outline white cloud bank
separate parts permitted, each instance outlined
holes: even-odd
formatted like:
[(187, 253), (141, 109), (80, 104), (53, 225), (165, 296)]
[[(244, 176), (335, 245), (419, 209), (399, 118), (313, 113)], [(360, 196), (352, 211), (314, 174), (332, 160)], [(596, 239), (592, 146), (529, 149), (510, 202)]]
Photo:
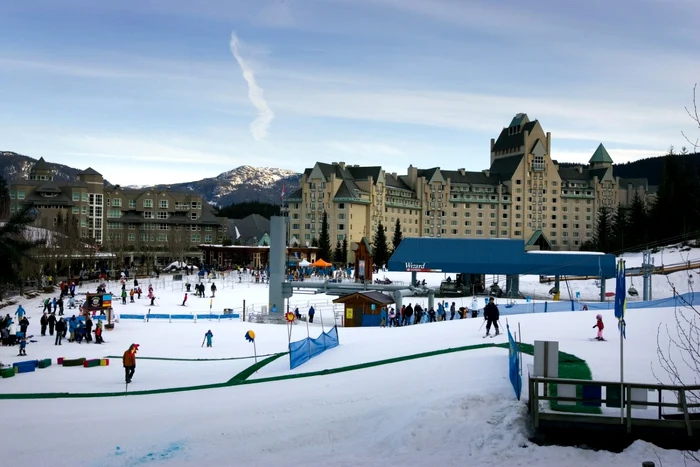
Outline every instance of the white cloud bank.
[(274, 118), (274, 113), (265, 99), (263, 89), (257, 84), (254, 72), (242, 57), (240, 53), (240, 43), (235, 32), (231, 34), (230, 48), (233, 55), (242, 70), (243, 76), (248, 85), (248, 96), (251, 102), (258, 112), (258, 117), (251, 123), (250, 128), (253, 138), (258, 141), (263, 140), (268, 136), (269, 127)]

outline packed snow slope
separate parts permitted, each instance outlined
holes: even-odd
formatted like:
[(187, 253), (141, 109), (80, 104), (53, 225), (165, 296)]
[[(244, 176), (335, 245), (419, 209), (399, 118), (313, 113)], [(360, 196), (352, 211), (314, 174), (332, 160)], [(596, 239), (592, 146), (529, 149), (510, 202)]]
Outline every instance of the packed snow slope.
[[(22, 465), (82, 466), (201, 465), (410, 466), (440, 465), (455, 466), (611, 465), (637, 467), (644, 461), (656, 459), (656, 451), (666, 465), (681, 465), (681, 454), (638, 442), (619, 454), (560, 447), (541, 447), (530, 443), (525, 401), (516, 401), (508, 377), (507, 349), (490, 348), (446, 354), (336, 374), (213, 389), (154, 395), (64, 399), (0, 400), (3, 425), (4, 457)], [(31, 317), (29, 332), (38, 341), (27, 346), (28, 357), (17, 357), (17, 347), (0, 347), (0, 360), (6, 364), (36, 358), (120, 356), (132, 342), (141, 344), (132, 391), (224, 382), (252, 363), (254, 347), (243, 338), (247, 329), (255, 330), (258, 355), (286, 351), (288, 338), (286, 326), (223, 321), (120, 320), (114, 331), (105, 332), (105, 345), (66, 343), (56, 347), (51, 336), (39, 337), (40, 298), (21, 301)], [(340, 345), (294, 370), (294, 374), (485, 342), (506, 342), (504, 337), (483, 340), (482, 319), (468, 319), (388, 329), (370, 328), (339, 328)], [(595, 379), (614, 380), (618, 377), (618, 344), (612, 311), (603, 312), (608, 342), (592, 342), (595, 311), (508, 316), (512, 331), (520, 324), (523, 342), (545, 339), (560, 341), (560, 350), (586, 359)], [(89, 393), (124, 391), (125, 384), (119, 357), (105, 367), (87, 368), (52, 367), (0, 380), (0, 393), (60, 392)], [(641, 309), (628, 312), (626, 381), (657, 382), (651, 368), (657, 369), (656, 342), (658, 325), (675, 325), (674, 309)], [(208, 312), (211, 300), (191, 298), (188, 307), (182, 308), (181, 284), (162, 278), (156, 283), (157, 306), (153, 313)], [(268, 286), (261, 284), (220, 284), (212, 310), (265, 302)], [(333, 324), (332, 297), (294, 295), (291, 307), (316, 303), (321, 312), (315, 324), (298, 323), (293, 326), (291, 340), (314, 337)], [(290, 374), (286, 356), (261, 369), (253, 378)], [(114, 306), (121, 315), (149, 310), (144, 298), (132, 304)], [(214, 334), (214, 348), (202, 347), (203, 334), (210, 328)], [(177, 358), (181, 360), (151, 360), (145, 357)], [(655, 371), (662, 381), (668, 381), (662, 371)], [(244, 357), (237, 360), (194, 360)]]

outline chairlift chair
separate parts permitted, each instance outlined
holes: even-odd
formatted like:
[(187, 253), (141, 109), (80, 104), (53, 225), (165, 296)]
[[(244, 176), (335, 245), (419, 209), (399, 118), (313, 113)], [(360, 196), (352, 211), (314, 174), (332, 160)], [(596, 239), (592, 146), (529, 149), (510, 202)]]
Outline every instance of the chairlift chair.
[(636, 297), (638, 296), (638, 292), (634, 286), (633, 283), (633, 277), (631, 277), (631, 284), (628, 290), (628, 294), (632, 297)]

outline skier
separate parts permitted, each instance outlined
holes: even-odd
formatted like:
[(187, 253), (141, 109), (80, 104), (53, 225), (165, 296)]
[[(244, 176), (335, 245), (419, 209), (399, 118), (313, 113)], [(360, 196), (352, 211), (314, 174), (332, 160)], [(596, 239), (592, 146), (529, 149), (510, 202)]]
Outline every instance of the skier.
[(19, 352), (18, 356), (26, 356), (26, 349), (27, 343), (26, 336), (22, 336), (20, 340), (19, 348)]
[(182, 306), (186, 306), (187, 299), (189, 294), (185, 293), (184, 298), (182, 304)]
[(309, 323), (313, 323), (314, 316), (315, 314), (315, 310), (313, 306), (311, 306), (308, 311), (308, 321)]
[(138, 350), (139, 344), (131, 344), (128, 350), (124, 352), (123, 357), (123, 364), (125, 371), (125, 380), (127, 384), (131, 383), (133, 376), (135, 372), (136, 362), (136, 353)]
[(15, 313), (15, 314), (18, 318), (20, 320), (24, 317), (26, 313), (24, 309), (21, 305), (19, 305)]
[(95, 344), (100, 344), (104, 343), (104, 341), (102, 337), (102, 330), (103, 332), (102, 326), (102, 322), (98, 321), (94, 332), (95, 334)]
[(486, 327), (486, 333), (485, 337), (490, 335), (490, 330), (492, 323), (495, 329), (495, 333), (494, 337), (500, 334), (498, 322), (500, 315), (499, 308), (495, 305), (493, 297), (490, 297), (489, 302), (484, 308), (484, 318), (487, 322)]
[(211, 330), (207, 330), (209, 331), (205, 334), (206, 344), (207, 347), (212, 347), (212, 342), (213, 334)]
[(597, 337), (596, 335), (596, 340), (603, 341), (605, 340), (603, 336), (604, 323), (603, 322), (602, 316), (603, 315), (599, 314), (596, 317), (597, 321), (593, 328), (598, 328)]

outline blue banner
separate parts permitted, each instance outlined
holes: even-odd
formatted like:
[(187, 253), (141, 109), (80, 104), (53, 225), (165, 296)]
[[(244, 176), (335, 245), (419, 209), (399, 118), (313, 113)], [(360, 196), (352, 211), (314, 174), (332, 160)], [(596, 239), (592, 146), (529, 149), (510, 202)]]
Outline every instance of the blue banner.
[(625, 265), (624, 260), (618, 260), (618, 266), (616, 280), (615, 303), (614, 311), (615, 316), (618, 320), (618, 328), (623, 338), (626, 338), (625, 328), (626, 328), (625, 318), (626, 304), (626, 295), (627, 291), (626, 288)]
[(312, 358), (321, 354), (326, 350), (339, 346), (337, 327), (335, 325), (330, 331), (323, 333), (316, 339), (310, 338), (306, 338), (300, 341), (292, 342), (289, 344), (290, 366), (291, 370), (307, 362)]
[(522, 377), (520, 369), (520, 353), (517, 344), (512, 335), (508, 324), (506, 324), (509, 344), (509, 377), (515, 393), (517, 400), (520, 400), (522, 387)]

